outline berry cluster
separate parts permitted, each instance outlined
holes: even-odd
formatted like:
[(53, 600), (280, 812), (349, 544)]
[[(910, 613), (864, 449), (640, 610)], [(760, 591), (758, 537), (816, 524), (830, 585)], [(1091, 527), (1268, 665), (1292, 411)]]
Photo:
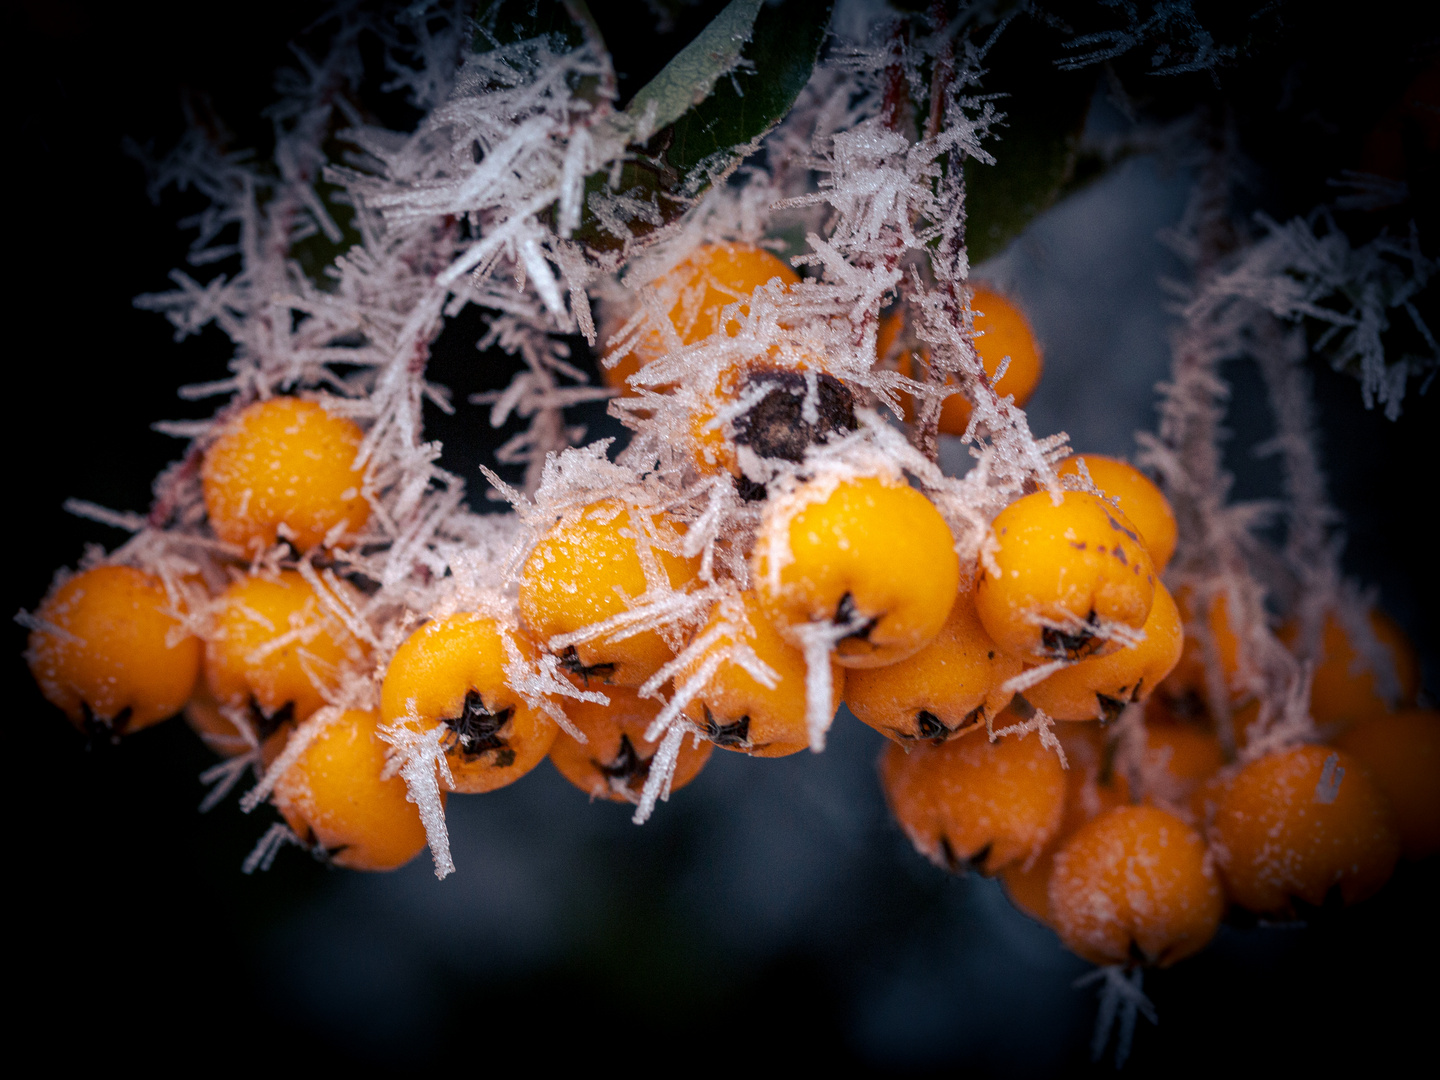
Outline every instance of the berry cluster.
[[(701, 507), (662, 489), (627, 487), (558, 508), (531, 506), (529, 531), (513, 549), (512, 594), (482, 589), (421, 611), (368, 608), (379, 585), (354, 567), (354, 549), (374, 509), (357, 457), (367, 435), (355, 422), (302, 397), (272, 397), (232, 410), (203, 450), (198, 469), (211, 545), (204, 557), (151, 572), (107, 562), (59, 580), (33, 617), (28, 662), (45, 695), (91, 736), (119, 737), (180, 712), (216, 753), (254, 766), (264, 780), (246, 799), (271, 798), (298, 843), (339, 866), (380, 871), (404, 865), (443, 829), (444, 798), (507, 786), (547, 758), (589, 796), (650, 806), (695, 778), (715, 747), (765, 758), (821, 748), (840, 703), (891, 741), (879, 765), (890, 810), (919, 851), (944, 868), (1000, 875), (1016, 905), (1054, 928), (1070, 949), (1099, 964), (1168, 966), (1205, 946), (1229, 903), (1270, 918), (1365, 898), (1382, 886), (1398, 859), (1440, 852), (1440, 715), (1412, 708), (1417, 664), (1397, 628), (1373, 616), (1400, 688), (1389, 700), (1333, 615), (1326, 623), (1310, 713), (1334, 748), (1303, 741), (1269, 747), (1239, 675), (1243, 653), (1221, 592), (1200, 613), (1188, 587), (1173, 598), (1161, 578), (1177, 546), (1176, 516), (1158, 487), (1128, 463), (1087, 454), (1057, 462), (1052, 486), (1019, 494), (996, 512), (967, 559), (943, 508), (883, 459), (853, 452), (867, 418), (864, 391), (814, 357), (775, 349), (726, 363), (703, 393), (654, 371), (672, 347), (739, 335), (751, 304), (800, 286), (791, 268), (757, 247), (699, 246), (655, 287), (670, 302), (660, 328), (633, 317), (606, 369), (645, 427), (683, 397), (678, 453), (710, 497)], [(975, 290), (976, 349), (995, 390), (1027, 395), (1039, 377), (1039, 352), (1020, 312), (992, 291)], [(909, 372), (927, 360), (906, 346), (903, 311), (883, 320), (876, 369)], [(690, 540), (716, 506), (745, 523), (702, 554)], [(962, 434), (971, 421), (967, 398), (951, 391), (940, 413), (940, 430)], [(1227, 690), (1228, 747), (1205, 697), (1213, 664)], [(1198, 617), (1208, 633), (1185, 637)]]

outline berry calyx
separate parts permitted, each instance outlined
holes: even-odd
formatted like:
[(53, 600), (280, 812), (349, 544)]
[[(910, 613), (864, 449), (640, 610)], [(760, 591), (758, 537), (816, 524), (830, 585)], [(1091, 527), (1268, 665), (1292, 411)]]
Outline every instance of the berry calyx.
[[(641, 698), (633, 690), (617, 687), (606, 689), (609, 705), (581, 701), (565, 702), (566, 717), (587, 737), (583, 744), (564, 731), (559, 731), (549, 753), (552, 764), (569, 781), (591, 797), (620, 802), (638, 802), (659, 744), (644, 739), (645, 731), (661, 709), (660, 701)], [(702, 741), (697, 748), (689, 737), (681, 743), (675, 769), (669, 786), (672, 793), (691, 781), (704, 766), (713, 750), (713, 743)]]

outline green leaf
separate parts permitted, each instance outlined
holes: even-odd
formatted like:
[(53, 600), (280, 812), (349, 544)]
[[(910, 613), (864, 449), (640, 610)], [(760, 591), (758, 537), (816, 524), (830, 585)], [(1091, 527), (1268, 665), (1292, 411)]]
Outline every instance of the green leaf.
[[(614, 191), (650, 204), (653, 221), (632, 220), (626, 225), (630, 236), (641, 237), (679, 218), (697, 195), (729, 175), (762, 138), (788, 113), (811, 75), (828, 30), (834, 0), (784, 0), (768, 4), (755, 0), (734, 0), (649, 83), (638, 92), (624, 110), (631, 119), (650, 115), (655, 128), (644, 146), (633, 146), (634, 158), (623, 165)], [(594, 205), (609, 186), (608, 177), (598, 174), (587, 179), (587, 211), (575, 236), (596, 251), (618, 251), (627, 239), (603, 227)]]

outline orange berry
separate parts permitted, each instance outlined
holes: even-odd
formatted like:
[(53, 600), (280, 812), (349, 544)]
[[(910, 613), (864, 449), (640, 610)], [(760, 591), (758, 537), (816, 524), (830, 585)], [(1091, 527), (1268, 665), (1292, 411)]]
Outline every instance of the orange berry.
[(42, 694), (83, 731), (97, 726), (116, 735), (150, 726), (179, 712), (194, 689), (200, 669), (201, 642), (183, 631), (161, 579), (132, 567), (108, 565), (72, 575), (46, 596), (35, 615), (43, 625), (30, 631), (26, 659)]
[(1124, 777), (1112, 768), (1103, 733), (1096, 724), (1066, 725), (1057, 732), (1066, 754), (1069, 766), (1065, 773), (1065, 799), (1061, 824), (1038, 858), (1031, 863), (1014, 863), (999, 873), (1006, 892), (1017, 908), (1038, 921), (1050, 926), (1049, 883), (1057, 851), (1082, 825), (1114, 807), (1130, 804), (1130, 788)]
[(282, 524), (287, 528), (292, 543), (302, 552), (313, 548), (339, 527), (346, 536), (359, 532), (369, 519), (370, 507), (361, 493), (363, 472), (354, 465), (364, 434), (351, 420), (330, 415), (319, 404), (295, 398), (281, 397), (253, 403), (226, 422), (217, 440), (206, 450), (201, 469), (204, 501), (211, 525), (218, 538), (251, 551), (275, 545)]
[(1069, 456), (1056, 471), (1061, 475), (1079, 475), (1079, 463), (1083, 461), (1094, 483), (1107, 498), (1113, 500), (1137, 529), (1151, 556), (1157, 572), (1163, 572), (1174, 552), (1178, 535), (1178, 526), (1171, 506), (1157, 485), (1137, 469), (1123, 460), (1096, 454)]
[(1124, 806), (1113, 809), (1081, 827), (1057, 853), (1049, 888), (1050, 909), (1056, 930), (1067, 947), (1085, 959), (1101, 965), (1139, 962), (1164, 968), (1202, 949), (1216, 934), (1224, 908), (1221, 886), (1199, 832), (1167, 811), (1145, 806)]
[(397, 776), (382, 778), (387, 758), (387, 747), (377, 733), (378, 718), (371, 712), (351, 710), (325, 725), (274, 786), (274, 801), (289, 826), (306, 845), (335, 864), (350, 869), (377, 871), (392, 870), (404, 865), (426, 846), (426, 836), (416, 804), (408, 801), (406, 784)]
[(235, 708), (249, 709), (262, 740), (282, 721), (301, 722), (327, 703), (321, 688), (338, 689), (346, 675), (358, 672), (365, 661), (365, 650), (333, 613), (327, 610), (308, 582), (296, 571), (284, 571), (275, 579), (249, 576), (231, 585), (217, 600), (214, 609), (214, 629), (205, 646), (205, 681), (219, 703)]
[[(632, 600), (665, 583), (676, 590), (684, 587), (698, 573), (698, 559), (686, 559), (665, 548), (678, 548), (683, 528), (661, 512), (644, 518), (632, 512), (616, 499), (607, 499), (592, 504), (557, 524), (537, 544), (522, 568), (519, 589), (519, 610), (525, 627), (543, 643), (556, 636), (570, 634), (629, 611)], [(628, 636), (606, 635), (577, 643), (561, 651), (562, 665), (585, 680), (639, 687), (675, 655), (674, 646), (657, 630), (648, 630)], [(646, 545), (640, 545), (637, 522), (645, 523)]]
[[(646, 740), (643, 735), (662, 707), (659, 701), (640, 698), (632, 689), (612, 688), (606, 690), (610, 705), (567, 700), (565, 707), (567, 718), (588, 738), (583, 744), (562, 730), (558, 733), (548, 755), (563, 777), (590, 796), (619, 802), (637, 802), (659, 743)], [(708, 760), (714, 744), (704, 741), (697, 748), (689, 737), (682, 742), (670, 788), (674, 792), (692, 780)]]
[(1109, 502), (1083, 492), (1063, 492), (1057, 506), (1048, 490), (1022, 497), (1004, 509), (992, 522), (990, 555), (982, 558), (976, 594), (977, 609), (983, 624), (1002, 649), (1023, 656), (1075, 659), (1117, 651), (1121, 642), (1100, 637), (1098, 632), (1110, 623), (1140, 631), (1149, 616), (1157, 584), (1152, 561), (1133, 524)]
[(1401, 842), (1385, 798), (1360, 761), (1344, 752), (1317, 746), (1300, 746), (1267, 755), (1249, 763), (1232, 778), (1221, 796), (1209, 834), (1228, 894), (1238, 905), (1262, 914), (1290, 915), (1297, 902), (1319, 908), (1335, 890), (1346, 905), (1366, 898), (1378, 891), (1393, 873)]
[[(788, 265), (766, 250), (740, 242), (702, 245), (653, 284), (666, 298), (674, 297), (668, 317), (683, 345), (693, 344), (716, 332), (722, 309), (741, 300), (740, 315), (749, 315), (746, 301), (756, 288), (778, 278), (786, 287), (800, 281), (798, 274)], [(627, 377), (665, 353), (664, 336), (653, 330), (612, 368), (602, 368), (608, 386), (628, 391)], [(729, 337), (738, 333), (738, 324), (732, 320), (724, 326)]]
[[(1379, 694), (1374, 673), (1354, 648), (1339, 620), (1329, 613), (1324, 622), (1320, 655), (1313, 674), (1310, 709), (1312, 717), (1318, 725), (1349, 723), (1390, 710), (1390, 705)], [(1391, 658), (1401, 694), (1398, 704), (1404, 706), (1413, 704), (1419, 688), (1419, 667), (1414, 648), (1399, 625), (1378, 610), (1372, 610), (1368, 615), (1375, 636)], [(1280, 636), (1287, 644), (1293, 644), (1296, 627), (1290, 624), (1281, 629)]]
[(440, 725), (447, 727), (446, 756), (457, 793), (484, 793), (507, 785), (529, 772), (545, 757), (554, 742), (557, 726), (548, 715), (532, 708), (510, 687), (504, 670), (509, 658), (504, 642), (507, 637), (526, 661), (534, 657), (534, 650), (523, 637), (493, 618), (474, 613), (460, 613), (422, 625), (401, 645), (390, 662), (381, 687), (381, 717), (386, 726), (412, 719), (425, 731)]
[[(1013, 395), (1016, 406), (1023, 406), (1037, 388), (1043, 369), (1043, 357), (1027, 319), (1015, 304), (986, 286), (979, 285), (974, 288), (972, 303), (976, 336), (974, 343), (984, 371), (992, 380), (1006, 356), (1010, 361), (1004, 376), (993, 384), (998, 396)], [(963, 435), (970, 421), (972, 405), (962, 392), (954, 392), (944, 400), (939, 425), (940, 432), (952, 435)], [(901, 329), (903, 316), (896, 312), (882, 318), (877, 339), (877, 352), (882, 358), (890, 351), (895, 337)], [(901, 374), (923, 381), (926, 376), (923, 368), (928, 366), (928, 350), (922, 350), (918, 360), (912, 352), (903, 352), (897, 363)], [(907, 394), (901, 397), (907, 420), (914, 420), (914, 398)], [(953, 376), (948, 385), (959, 386)]]
[[(1230, 622), (1227, 594), (1222, 590), (1215, 593), (1210, 603), (1205, 625), (1216, 649), (1226, 684), (1230, 689), (1232, 703), (1239, 701), (1247, 691), (1236, 685), (1240, 666), (1240, 642)], [(1192, 694), (1205, 698), (1207, 686), (1207, 672), (1206, 650), (1195, 633), (1186, 632), (1180, 659), (1165, 682), (1166, 693), (1177, 698)], [(1194, 627), (1199, 621), (1192, 589), (1188, 586), (1180, 586), (1173, 595), (1184, 625)]]
[(256, 744), (254, 730), (247, 717), (236, 721), (227, 716), (203, 682), (186, 705), (183, 714), (187, 724), (213, 753), (228, 758), (247, 752)]
[[(760, 757), (781, 757), (809, 747), (806, 706), (806, 663), (803, 653), (783, 639), (767, 619), (756, 594), (748, 592), (740, 595), (741, 612), (724, 601), (718, 604), (697, 637), (721, 629), (714, 643), (676, 675), (673, 683), (680, 688), (717, 654), (744, 644), (779, 676), (774, 688), (763, 685), (733, 659), (722, 660), (697, 697), (686, 705), (684, 712), (719, 747)], [(845, 671), (832, 661), (830, 665), (832, 703), (839, 704), (845, 692)]]
[(993, 742), (978, 734), (937, 744), (888, 745), (882, 753), (879, 770), (890, 810), (917, 850), (939, 866), (954, 871), (968, 868), (991, 874), (1014, 864), (1036, 859), (1060, 826), (1064, 809), (1065, 773), (1056, 755), (1042, 746), (1038, 738), (1005, 737)]
[(1102, 656), (1090, 656), (1060, 670), (1024, 691), (1027, 701), (1054, 718), (1073, 721), (1093, 719), (1113, 722), (1128, 703), (1145, 700), (1169, 673), (1181, 656), (1184, 636), (1178, 607), (1163, 584), (1157, 580), (1150, 612), (1145, 621), (1143, 640)]
[(856, 627), (834, 645), (837, 662), (848, 667), (877, 667), (915, 654), (939, 633), (952, 607), (959, 582), (959, 562), (948, 525), (933, 504), (918, 491), (897, 481), (875, 477), (835, 480), (821, 477), (770, 503), (752, 558), (756, 587), (769, 619), (791, 640), (799, 645), (804, 627), (814, 623)]
[(1146, 720), (1142, 768), (1146, 786), (1145, 801), (1190, 817), (1198, 822), (1205, 820), (1203, 787), (1225, 767), (1224, 754), (1216, 735), (1201, 725), (1191, 722), (1155, 722)]
[(1408, 859), (1421, 859), (1440, 852), (1440, 713), (1432, 709), (1410, 709), (1372, 716), (1353, 725), (1333, 742), (1335, 746), (1363, 762), (1389, 801), (1400, 836), (1402, 854)]
[(1021, 661), (1000, 652), (979, 621), (971, 592), (960, 592), (940, 633), (917, 653), (901, 662), (877, 668), (852, 669), (845, 683), (845, 701), (860, 720), (896, 741), (923, 739), (943, 741), (996, 715), (1014, 695), (1000, 691), (1001, 684), (1021, 671)]

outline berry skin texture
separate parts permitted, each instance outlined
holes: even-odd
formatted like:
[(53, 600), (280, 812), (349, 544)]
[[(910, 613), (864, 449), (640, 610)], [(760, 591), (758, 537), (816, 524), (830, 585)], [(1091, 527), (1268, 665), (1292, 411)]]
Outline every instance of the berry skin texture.
[(1199, 951), (1215, 936), (1224, 908), (1223, 891), (1202, 837), (1196, 830), (1168, 812), (1153, 807), (1129, 806), (1114, 808), (1080, 828), (1057, 854), (1049, 888), (1050, 911), (1062, 943), (1083, 958), (1100, 965), (1140, 962), (1164, 968)]
[(758, 591), (767, 616), (788, 639), (799, 645), (807, 623), (854, 624), (855, 630), (834, 644), (835, 661), (847, 667), (866, 668), (892, 664), (915, 654), (939, 633), (950, 612), (959, 584), (960, 565), (949, 528), (933, 504), (909, 485), (879, 478), (847, 479), (827, 484), (824, 476), (771, 503), (751, 560)]
[(1065, 801), (1061, 824), (1038, 858), (1031, 863), (1014, 863), (999, 873), (1007, 895), (1018, 909), (1045, 925), (1053, 925), (1049, 902), (1049, 882), (1053, 872), (1055, 854), (1081, 826), (1113, 808), (1130, 804), (1130, 788), (1124, 777), (1110, 766), (1105, 746), (1105, 738), (1097, 724), (1068, 725), (1057, 732), (1070, 765), (1065, 774)]
[[(715, 642), (673, 679), (677, 688), (685, 685), (717, 652), (743, 643), (779, 676), (774, 688), (766, 687), (733, 661), (722, 660), (697, 697), (686, 705), (684, 712), (718, 747), (759, 757), (781, 757), (804, 750), (810, 746), (806, 720), (806, 665), (803, 653), (783, 639), (766, 618), (760, 602), (753, 592), (740, 595), (743, 617), (722, 600), (699, 635), (721, 630)], [(837, 665), (831, 655), (832, 703), (838, 706), (844, 695), (846, 670)], [(748, 622), (748, 634), (741, 623)]]
[[(661, 513), (650, 518), (653, 533), (642, 554), (634, 516), (617, 500), (601, 500), (552, 528), (536, 545), (521, 570), (518, 605), (524, 626), (541, 642), (623, 614), (630, 607), (617, 590), (634, 599), (649, 591), (650, 575), (676, 589), (684, 587), (698, 572), (698, 562), (671, 553), (654, 542), (656, 537), (671, 547), (678, 547), (681, 527)], [(658, 631), (648, 630), (615, 641), (603, 636), (578, 643), (560, 654), (566, 669), (584, 681), (638, 687), (674, 656), (674, 648)]]
[(1196, 824), (1205, 821), (1206, 786), (1225, 765), (1223, 751), (1216, 735), (1198, 723), (1183, 721), (1156, 721), (1147, 716), (1142, 764), (1146, 785), (1145, 802), (1170, 810)]
[(1094, 483), (1106, 497), (1113, 500), (1137, 529), (1151, 556), (1157, 572), (1163, 572), (1174, 553), (1178, 536), (1178, 526), (1171, 506), (1157, 485), (1132, 465), (1115, 458), (1094, 454), (1085, 454), (1068, 457), (1057, 469), (1058, 475), (1079, 475), (1079, 463), (1083, 461)]
[[(1297, 904), (1317, 908), (1326, 903), (1334, 889), (1347, 906), (1375, 894), (1390, 877), (1399, 855), (1400, 839), (1385, 798), (1361, 762), (1347, 753), (1320, 746), (1302, 746), (1272, 753), (1249, 763), (1231, 779), (1220, 798), (1208, 835), (1228, 893), (1234, 902), (1255, 913), (1294, 916)], [(1338, 788), (1324, 782), (1325, 762), (1331, 755), (1344, 773)]]
[(213, 611), (214, 629), (205, 646), (205, 680), (217, 702), (250, 711), (263, 739), (283, 721), (301, 722), (327, 703), (317, 682), (337, 686), (345, 671), (357, 671), (365, 661), (365, 650), (330, 612), (326, 611), (316, 593), (297, 571), (282, 571), (276, 580), (251, 576), (234, 583), (217, 598)]
[(60, 630), (61, 634), (42, 628), (30, 632), (25, 659), (43, 695), (83, 731), (98, 726), (116, 736), (155, 724), (179, 712), (193, 692), (199, 674), (202, 645), (197, 637), (179, 632), (181, 624), (171, 612), (171, 602), (159, 578), (127, 566), (101, 566), (70, 577), (47, 595), (36, 613), (38, 619)]
[(1021, 672), (1022, 662), (999, 651), (979, 621), (971, 592), (960, 592), (940, 633), (916, 654), (900, 662), (880, 668), (851, 669), (845, 684), (846, 702), (860, 720), (895, 741), (934, 740), (943, 741), (998, 714), (1014, 695), (1000, 690), (1002, 683)]
[[(799, 282), (799, 276), (791, 267), (768, 251), (746, 243), (704, 244), (653, 284), (663, 295), (676, 297), (668, 316), (683, 345), (693, 344), (715, 333), (722, 309), (749, 298), (756, 288), (778, 277), (785, 287)], [(666, 344), (660, 333), (652, 331), (612, 368), (601, 367), (608, 386), (629, 392), (627, 378), (666, 352)], [(730, 337), (738, 333), (738, 324), (732, 321), (724, 327)], [(748, 305), (741, 303), (740, 314), (748, 315)]]
[(980, 733), (934, 745), (923, 743), (906, 748), (894, 742), (887, 746), (880, 759), (881, 780), (891, 812), (917, 850), (938, 866), (954, 872), (970, 869), (989, 874), (1037, 859), (1062, 822), (1066, 789), (1065, 772), (1056, 756), (1035, 738), (1003, 737), (992, 743)]
[[(583, 745), (564, 731), (558, 732), (549, 754), (551, 762), (565, 778), (593, 799), (638, 803), (658, 743), (646, 741), (643, 733), (661, 709), (659, 700), (639, 698), (635, 691), (619, 687), (605, 690), (610, 705), (576, 701), (565, 702), (566, 717), (588, 738)], [(713, 751), (713, 743), (703, 742), (695, 748), (693, 739), (686, 738), (681, 745), (671, 785), (671, 792), (690, 782), (700, 772)]]
[(200, 469), (204, 500), (210, 523), (218, 538), (252, 552), (276, 545), (281, 524), (287, 527), (292, 542), (302, 553), (318, 545), (342, 522), (346, 534), (356, 534), (368, 521), (370, 508), (360, 491), (364, 473), (353, 466), (363, 438), (362, 430), (348, 419), (331, 415), (316, 403), (282, 396), (252, 404), (230, 419), (217, 440), (207, 449)]
[(1419, 859), (1440, 853), (1440, 711), (1410, 709), (1373, 716), (1352, 726), (1335, 740), (1333, 745), (1363, 762), (1389, 801), (1400, 836), (1402, 855), (1408, 859)]
[[(990, 288), (978, 284), (974, 289), (972, 304), (976, 334), (974, 345), (986, 375), (993, 379), (1002, 361), (1008, 356), (1010, 361), (1004, 376), (994, 384), (995, 392), (1001, 397), (1013, 395), (1016, 406), (1023, 406), (1033, 394), (1043, 373), (1043, 357), (1027, 319), (1016, 305)], [(944, 399), (938, 431), (951, 435), (963, 435), (970, 421), (972, 406), (963, 393), (957, 392)], [(884, 358), (901, 328), (902, 316), (895, 312), (883, 319), (877, 337), (877, 354)], [(928, 365), (928, 350), (922, 350), (918, 365), (913, 353), (902, 353), (897, 366), (901, 374), (923, 380), (926, 372), (915, 370)], [(903, 394), (902, 400), (907, 420), (914, 420), (913, 397)]]
[(509, 687), (504, 669), (508, 657), (502, 636), (507, 636), (526, 660), (534, 657), (533, 647), (521, 636), (491, 618), (474, 613), (460, 613), (422, 625), (399, 648), (389, 664), (381, 688), (381, 719), (389, 726), (414, 716), (424, 731), (443, 724), (449, 728), (445, 752), (453, 780), (453, 791), (478, 794), (509, 785), (533, 769), (549, 753), (558, 729), (551, 717), (531, 707)]
[(1031, 704), (1057, 719), (1076, 721), (1095, 719), (1111, 722), (1117, 719), (1127, 704), (1145, 700), (1176, 665), (1182, 653), (1184, 635), (1178, 608), (1165, 586), (1157, 580), (1152, 606), (1143, 628), (1145, 636), (1142, 641), (1105, 655), (1088, 657), (1060, 670), (1023, 692)]
[[(1388, 711), (1390, 707), (1379, 695), (1374, 674), (1357, 654), (1340, 622), (1332, 615), (1327, 615), (1322, 634), (1321, 653), (1312, 679), (1311, 714), (1317, 725), (1346, 724)], [(1413, 645), (1395, 622), (1379, 611), (1371, 611), (1370, 624), (1381, 645), (1389, 652), (1400, 687), (1400, 706), (1413, 705), (1419, 686), (1419, 666)], [(1281, 630), (1280, 637), (1290, 645), (1296, 632), (1292, 625)]]
[(351, 710), (326, 725), (276, 784), (273, 799), (290, 828), (314, 851), (323, 851), (328, 861), (348, 869), (388, 872), (406, 864), (426, 846), (426, 837), (416, 805), (408, 801), (406, 785), (398, 776), (382, 778), (388, 746), (377, 735), (378, 718), (371, 712)]
[(998, 574), (987, 568), (987, 559), (982, 557), (975, 601), (982, 623), (1003, 650), (1026, 657), (1075, 659), (1117, 651), (1121, 643), (1100, 637), (1096, 631), (1108, 623), (1141, 630), (1151, 610), (1157, 582), (1152, 561), (1133, 524), (1110, 503), (1083, 492), (1063, 492), (1061, 505), (1054, 505), (1050, 491), (1041, 490), (1018, 500), (1002, 510), (991, 525), (991, 554)]

